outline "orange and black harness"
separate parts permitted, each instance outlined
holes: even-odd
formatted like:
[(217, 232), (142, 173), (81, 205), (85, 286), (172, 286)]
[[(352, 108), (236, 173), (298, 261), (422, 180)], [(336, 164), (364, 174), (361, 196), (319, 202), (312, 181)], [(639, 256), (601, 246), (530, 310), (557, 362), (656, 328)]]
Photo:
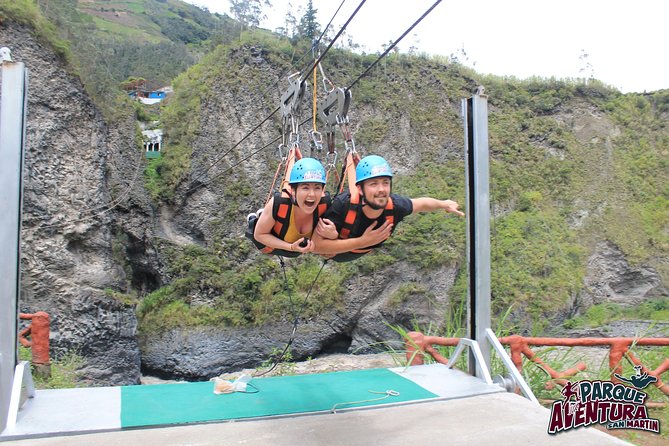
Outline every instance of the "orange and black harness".
[[(275, 192), (272, 210), (272, 216), (275, 221), (271, 233), (280, 239), (283, 240), (288, 230), (292, 208), (294, 204), (292, 195), (285, 189), (281, 192)], [(321, 198), (316, 211), (313, 214), (313, 228), (315, 229), (321, 216), (325, 213), (330, 204), (330, 195), (326, 192)], [(279, 255), (287, 257), (296, 257), (300, 255), (300, 252), (287, 251), (273, 248), (262, 245), (254, 239), (254, 243), (263, 253), (268, 254)]]
[[(362, 220), (363, 212), (363, 200), (356, 185), (355, 168), (360, 158), (355, 154), (349, 153), (346, 158), (345, 171), (341, 178), (347, 177), (350, 195), (349, 206), (345, 216), (343, 224), (339, 232), (339, 239), (348, 239), (352, 234), (356, 234)], [(372, 247), (353, 250), (336, 255), (332, 259), (336, 261), (349, 261), (354, 260), (372, 251)], [(392, 198), (388, 197), (388, 202), (382, 214), (385, 220), (394, 225), (394, 206)], [(340, 192), (343, 188), (343, 184), (340, 183)]]
[[(339, 233), (339, 239), (348, 239), (352, 233), (356, 233), (362, 219), (362, 205), (360, 197), (357, 193), (356, 196), (351, 196), (349, 208), (347, 212), (341, 229)], [(390, 224), (394, 224), (394, 206), (392, 200), (392, 198), (388, 197), (388, 202), (383, 212), (383, 216)], [(363, 248), (349, 251), (352, 254), (359, 254), (356, 258), (372, 251), (372, 248)]]

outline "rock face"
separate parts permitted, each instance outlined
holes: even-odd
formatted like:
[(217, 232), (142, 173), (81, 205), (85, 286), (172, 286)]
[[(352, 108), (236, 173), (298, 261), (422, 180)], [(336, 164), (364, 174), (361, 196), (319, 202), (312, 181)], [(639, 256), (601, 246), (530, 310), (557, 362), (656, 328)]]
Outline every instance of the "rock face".
[[(85, 358), (81, 378), (90, 385), (131, 384), (139, 382), (140, 367), (159, 375), (202, 379), (245, 366), (258, 365), (291, 338), (292, 320), (260, 328), (175, 331), (142, 339), (141, 350), (136, 336), (137, 322), (133, 306), (115, 298), (116, 292), (150, 292), (170, 279), (162, 270), (161, 249), (154, 244), (156, 236), (168, 244), (207, 244), (215, 235), (201, 215), (225, 219), (224, 190), (204, 188), (193, 196), (154, 212), (143, 187), (144, 153), (135, 145), (135, 120), (107, 124), (75, 76), (69, 73), (60, 59), (33, 37), (30, 29), (8, 22), (0, 27), (0, 40), (13, 51), (14, 60), (25, 62), (30, 78), (27, 133), (22, 262), (23, 270), (21, 312), (47, 311), (51, 318), (51, 355), (56, 358), (67, 352), (76, 352)], [(300, 321), (292, 347), (294, 357), (305, 357), (333, 351), (366, 350), (379, 340), (397, 337), (387, 325), (387, 321), (436, 323), (446, 302), (421, 295), (390, 304), (389, 297), (404, 281), (418, 280), (420, 272), (404, 266), (403, 275), (376, 273), (364, 287), (356, 281), (349, 283), (344, 313), (322, 315), (318, 320)], [(216, 122), (206, 123), (196, 147), (217, 147), (212, 141), (240, 136), (218, 131), (227, 112), (231, 121), (242, 119), (225, 105), (235, 101), (222, 90), (221, 96), (208, 105), (204, 116), (217, 117)], [(451, 286), (456, 271), (448, 271), (425, 289), (428, 294), (440, 295)], [(248, 180), (256, 185), (263, 181), (265, 161), (260, 159), (244, 166)], [(226, 226), (224, 236), (239, 236), (240, 226)], [(211, 159), (204, 148), (201, 159)]]
[(114, 164), (126, 161), (132, 155), (131, 164), (143, 161), (134, 145), (134, 123), (126, 123), (114, 128), (108, 127), (84, 90), (78, 79), (67, 72), (62, 61), (36, 39), (30, 29), (4, 21), (0, 27), (0, 41), (12, 50), (13, 61), (24, 62), (29, 73), (29, 90), (25, 161), (22, 245), (22, 294), (19, 309), (24, 312), (47, 311), (51, 318), (51, 355), (55, 358), (70, 350), (85, 356), (87, 361), (82, 372), (83, 379), (94, 384), (129, 384), (138, 382), (140, 367), (139, 351), (135, 337), (136, 321), (133, 308), (109, 296), (105, 289), (125, 290), (127, 278), (122, 266), (114, 257), (112, 248), (116, 229), (116, 206), (122, 200), (127, 203), (129, 194), (119, 196), (128, 189), (119, 179), (127, 174)]
[(609, 242), (601, 242), (596, 247), (595, 251), (588, 260), (585, 287), (579, 298), (581, 307), (586, 308), (594, 304), (610, 302), (626, 306), (633, 306), (651, 298), (667, 295), (667, 289), (663, 286), (660, 276), (654, 269), (647, 267), (630, 265), (621, 251)]
[[(348, 284), (345, 307), (341, 311), (325, 313), (314, 319), (299, 321), (291, 347), (292, 359), (304, 359), (326, 353), (351, 352), (362, 353), (392, 348), (400, 351), (403, 347), (398, 335), (387, 324), (399, 324), (410, 327), (414, 322), (421, 326), (438, 325), (447, 305), (444, 298), (427, 298), (426, 295), (443, 295), (439, 289), (450, 288), (455, 277), (455, 270), (445, 270), (428, 280), (425, 293), (409, 295), (401, 302), (393, 302), (393, 292), (408, 278), (416, 279), (421, 273), (403, 265), (399, 268), (380, 270), (364, 283), (353, 280)], [(271, 363), (271, 359), (290, 341), (294, 322), (287, 320), (256, 328), (249, 328), (174, 330), (163, 333), (139, 337), (144, 373), (162, 377), (195, 380), (207, 379), (221, 373), (257, 366), (262, 363)], [(389, 344), (379, 345), (379, 341), (398, 340)]]

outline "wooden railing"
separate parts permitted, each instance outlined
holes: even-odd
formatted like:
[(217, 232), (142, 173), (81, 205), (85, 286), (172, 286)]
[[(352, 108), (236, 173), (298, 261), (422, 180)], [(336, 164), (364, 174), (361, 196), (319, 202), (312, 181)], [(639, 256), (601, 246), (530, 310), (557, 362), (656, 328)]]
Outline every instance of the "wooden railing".
[[(616, 375), (622, 375), (622, 362), (624, 358), (645, 373), (658, 379), (653, 384), (665, 394), (669, 396), (669, 385), (662, 381), (661, 375), (669, 369), (669, 358), (665, 358), (654, 370), (649, 369), (643, 365), (639, 358), (633, 354), (630, 348), (634, 346), (669, 346), (669, 338), (566, 338), (524, 337), (515, 335), (499, 338), (500, 344), (510, 347), (510, 356), (518, 371), (522, 372), (523, 363), (522, 356), (533, 362), (543, 369), (552, 379), (546, 383), (547, 390), (556, 384), (564, 386), (569, 378), (587, 369), (586, 363), (580, 362), (571, 368), (563, 371), (556, 371), (543, 361), (530, 347), (549, 346), (573, 347), (577, 346), (592, 347), (608, 347), (609, 367), (611, 382), (620, 382)], [(447, 364), (449, 359), (445, 357), (433, 346), (456, 346), (461, 338), (450, 338), (431, 336), (426, 336), (419, 332), (408, 332), (406, 344), (406, 356), (411, 365), (419, 365), (424, 363), (424, 354), (429, 354), (437, 362)]]

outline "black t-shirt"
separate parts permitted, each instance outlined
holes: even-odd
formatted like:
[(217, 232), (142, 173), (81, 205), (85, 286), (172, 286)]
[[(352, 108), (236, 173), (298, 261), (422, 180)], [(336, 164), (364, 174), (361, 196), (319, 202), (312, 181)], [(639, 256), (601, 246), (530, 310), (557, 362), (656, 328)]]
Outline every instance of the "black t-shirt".
[[(350, 192), (346, 192), (336, 196), (333, 201), (329, 209), (323, 214), (323, 218), (331, 220), (336, 226), (338, 232), (340, 232), (349, 208), (350, 198)], [(394, 231), (398, 224), (405, 216), (410, 215), (413, 211), (413, 204), (410, 199), (396, 194), (391, 194), (391, 198), (393, 202), (394, 224), (392, 230)], [(377, 228), (385, 222), (385, 217), (383, 214), (377, 219), (370, 219), (361, 211), (357, 217), (361, 220), (355, 226), (348, 238), (355, 238), (361, 236), (370, 225), (377, 221)], [(372, 247), (377, 248), (383, 245), (383, 242)]]

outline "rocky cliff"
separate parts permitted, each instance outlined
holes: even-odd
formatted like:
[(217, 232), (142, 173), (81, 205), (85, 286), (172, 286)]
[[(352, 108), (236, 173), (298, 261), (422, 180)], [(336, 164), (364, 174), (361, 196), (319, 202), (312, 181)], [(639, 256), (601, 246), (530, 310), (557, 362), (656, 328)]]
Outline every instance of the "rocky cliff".
[[(120, 384), (138, 383), (140, 374), (140, 356), (136, 338), (137, 323), (133, 308), (111, 296), (106, 289), (125, 289), (129, 278), (114, 253), (115, 237), (122, 232), (143, 241), (150, 224), (147, 218), (140, 222), (142, 212), (151, 212), (141, 193), (141, 167), (144, 158), (134, 142), (134, 118), (112, 127), (107, 125), (78, 80), (48, 46), (44, 45), (30, 28), (5, 21), (0, 27), (0, 42), (11, 49), (13, 60), (23, 62), (29, 73), (29, 87), (25, 158), (25, 185), (22, 242), (22, 291), (20, 310), (24, 312), (47, 311), (51, 317), (51, 355), (56, 358), (71, 350), (87, 358), (82, 372), (83, 380), (93, 384), (111, 383)], [(122, 217), (132, 207), (134, 216), (127, 220)]]

